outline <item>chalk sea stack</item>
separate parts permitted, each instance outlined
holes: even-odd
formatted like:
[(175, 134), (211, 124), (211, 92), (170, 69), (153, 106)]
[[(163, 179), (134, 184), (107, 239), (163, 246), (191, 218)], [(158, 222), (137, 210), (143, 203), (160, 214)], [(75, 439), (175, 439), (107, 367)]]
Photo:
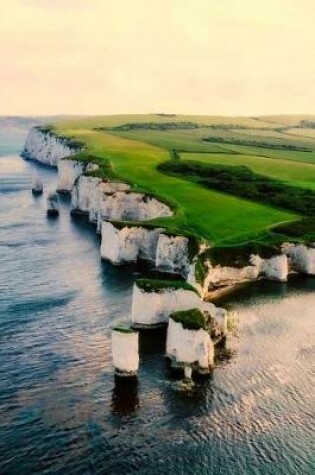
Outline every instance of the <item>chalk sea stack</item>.
[(184, 369), (185, 377), (191, 377), (191, 372), (188, 367), (202, 374), (209, 374), (213, 368), (214, 362), (214, 344), (210, 336), (211, 326), (206, 314), (198, 309), (194, 308), (189, 310), (175, 312), (171, 314), (168, 325), (166, 347), (166, 355), (171, 361), (172, 366), (176, 368), (180, 368)]
[(136, 376), (138, 371), (139, 361), (139, 333), (127, 325), (118, 325), (112, 329), (112, 354), (114, 367), (116, 376), (129, 377)]

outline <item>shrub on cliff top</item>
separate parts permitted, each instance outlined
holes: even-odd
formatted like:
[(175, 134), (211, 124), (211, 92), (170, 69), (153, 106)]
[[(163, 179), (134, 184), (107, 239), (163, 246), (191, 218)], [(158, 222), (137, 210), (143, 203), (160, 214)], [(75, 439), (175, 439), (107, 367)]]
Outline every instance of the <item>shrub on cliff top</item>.
[(263, 203), (280, 208), (289, 210), (309, 216), (315, 216), (315, 191), (290, 185), (277, 179), (267, 177), (256, 173), (246, 166), (242, 165), (231, 166), (227, 165), (209, 164), (201, 162), (185, 160), (169, 161), (158, 165), (159, 170), (174, 176), (178, 176), (202, 185), (206, 187), (247, 199)]
[(160, 279), (146, 279), (142, 278), (136, 280), (137, 287), (149, 293), (154, 292), (159, 293), (165, 290), (186, 290), (194, 292), (198, 295), (198, 291), (191, 285), (184, 281), (158, 280)]
[(51, 125), (48, 124), (44, 125), (35, 127), (41, 132), (45, 134), (54, 134), (54, 127)]
[(199, 309), (195, 308), (189, 310), (173, 312), (170, 316), (174, 321), (181, 324), (184, 329), (192, 330), (207, 329), (207, 322), (205, 316)]

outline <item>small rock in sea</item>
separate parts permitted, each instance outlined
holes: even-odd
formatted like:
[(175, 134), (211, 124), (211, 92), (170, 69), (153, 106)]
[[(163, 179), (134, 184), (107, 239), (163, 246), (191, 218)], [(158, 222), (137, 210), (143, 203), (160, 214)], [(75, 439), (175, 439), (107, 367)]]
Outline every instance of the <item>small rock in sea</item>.
[(47, 199), (47, 216), (51, 217), (55, 217), (59, 215), (59, 199), (57, 194), (55, 193), (53, 193), (49, 195)]
[(43, 192), (43, 183), (41, 179), (37, 176), (36, 175), (33, 179), (32, 184), (32, 194), (35, 195), (41, 195)]

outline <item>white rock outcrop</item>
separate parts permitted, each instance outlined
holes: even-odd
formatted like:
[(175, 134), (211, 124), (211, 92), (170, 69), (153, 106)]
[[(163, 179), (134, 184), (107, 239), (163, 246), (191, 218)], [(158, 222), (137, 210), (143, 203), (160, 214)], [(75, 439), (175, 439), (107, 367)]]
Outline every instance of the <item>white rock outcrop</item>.
[(196, 281), (195, 272), (195, 262), (191, 265), (187, 280), (189, 284), (197, 288), (201, 295), (204, 297), (212, 290), (222, 287), (229, 286), (240, 283), (257, 280), (259, 273), (259, 271), (257, 267), (253, 265), (246, 266), (242, 268), (218, 265), (212, 266), (209, 261), (205, 274), (204, 282), (201, 284)]
[(282, 251), (289, 257), (289, 261), (293, 271), (304, 273), (310, 275), (315, 275), (315, 247), (308, 247), (303, 244), (296, 244), (284, 243), (282, 247)]
[(101, 254), (102, 258), (108, 260), (114, 264), (126, 264), (135, 262), (139, 259), (145, 260), (154, 263), (156, 268), (160, 271), (185, 275), (189, 267), (188, 262), (188, 239), (181, 236), (174, 236), (170, 237), (163, 234), (163, 228), (147, 228), (139, 226), (130, 226), (120, 227), (107, 221), (102, 221), (101, 231), (102, 235)]
[(100, 208), (100, 202), (102, 198), (102, 190), (100, 186), (102, 182), (101, 178), (89, 176), (81, 175), (76, 180), (72, 189), (71, 196), (71, 205), (73, 213), (87, 214), (92, 222), (98, 221), (97, 220)]
[(168, 206), (154, 198), (141, 193), (117, 191), (112, 194), (109, 194), (101, 201), (100, 214), (103, 220), (114, 221), (142, 221), (155, 219), (161, 217), (171, 216), (172, 212)]
[(115, 370), (116, 374), (122, 376), (132, 376), (136, 375), (138, 370), (139, 364), (139, 337), (138, 332), (133, 331), (129, 332), (122, 331), (119, 329), (112, 329), (112, 353), (113, 363)]
[(213, 330), (216, 336), (224, 336), (227, 332), (227, 313), (225, 309), (220, 308), (209, 302), (204, 302), (194, 290), (176, 289), (170, 287), (166, 287), (158, 291), (153, 291), (147, 292), (141, 288), (139, 288), (135, 282), (133, 289), (132, 306), (132, 322), (134, 326), (145, 327), (156, 326), (167, 323), (171, 314), (176, 311), (187, 310), (194, 308), (207, 312), (209, 316), (213, 319)]
[(29, 131), (22, 154), (25, 159), (31, 159), (36, 160), (44, 164), (56, 167), (59, 160), (77, 153), (78, 149), (69, 146), (67, 139), (61, 138), (50, 132), (45, 132), (36, 126)]
[(158, 270), (181, 275), (186, 278), (189, 272), (189, 263), (188, 248), (189, 242), (188, 238), (181, 236), (171, 236), (161, 233), (159, 236), (157, 244), (156, 261), (156, 266)]
[(216, 265), (212, 265), (208, 259), (203, 265), (205, 266), (203, 282), (199, 283), (196, 279), (196, 260), (190, 264), (189, 272), (187, 278), (187, 282), (195, 288), (196, 288), (202, 297), (205, 299), (210, 292), (223, 287), (228, 287), (237, 284), (246, 282), (255, 281), (260, 278), (264, 278), (268, 280), (285, 281), (287, 280), (290, 268), (288, 260), (286, 255), (276, 255), (270, 258), (264, 259), (259, 256), (254, 254), (248, 257), (250, 264), (243, 267), (237, 267)]
[(101, 231), (102, 236), (101, 249), (101, 257), (109, 261), (113, 264), (117, 265), (133, 263), (140, 259), (148, 261), (155, 262), (157, 242), (161, 229), (157, 228), (150, 229), (141, 227), (134, 227), (126, 226), (119, 229), (109, 222), (103, 220)]
[(57, 191), (62, 192), (71, 192), (75, 182), (79, 176), (81, 176), (85, 172), (93, 171), (98, 169), (98, 164), (80, 162), (80, 161), (68, 159), (62, 159), (57, 162), (58, 174), (58, 178)]
[(71, 201), (73, 212), (88, 214), (90, 221), (98, 223), (98, 229), (101, 230), (101, 221), (142, 221), (154, 219), (163, 216), (171, 216), (172, 212), (166, 205), (153, 198), (141, 193), (130, 192), (130, 185), (118, 182), (104, 182), (99, 178), (89, 176), (81, 175), (76, 180), (72, 189), (71, 197)]
[(101, 210), (102, 202), (107, 199), (107, 196), (119, 191), (127, 191), (130, 187), (129, 185), (117, 182), (104, 182), (101, 178), (90, 176), (81, 175), (75, 182), (71, 194), (72, 213), (84, 214), (88, 215), (90, 222), (97, 222), (97, 229), (99, 233), (101, 231), (102, 219)]
[(178, 364), (183, 366), (190, 365), (202, 373), (209, 373), (213, 367), (214, 361), (214, 345), (208, 332), (201, 328), (197, 330), (185, 329), (180, 322), (176, 322), (170, 317), (167, 331), (166, 350), (166, 356)]
[(194, 291), (182, 289), (175, 290), (171, 288), (166, 288), (160, 291), (154, 292), (147, 292), (140, 288), (139, 288), (135, 282), (133, 289), (132, 308), (132, 323), (136, 325), (151, 326), (167, 323), (171, 312), (182, 310), (186, 310), (200, 306), (200, 298)]
[(289, 271), (288, 260), (286, 255), (282, 254), (283, 255), (277, 255), (272, 257), (268, 259), (263, 259), (258, 255), (252, 255), (250, 258), (251, 263), (257, 268), (258, 274), (263, 276), (269, 280), (283, 281), (287, 281)]

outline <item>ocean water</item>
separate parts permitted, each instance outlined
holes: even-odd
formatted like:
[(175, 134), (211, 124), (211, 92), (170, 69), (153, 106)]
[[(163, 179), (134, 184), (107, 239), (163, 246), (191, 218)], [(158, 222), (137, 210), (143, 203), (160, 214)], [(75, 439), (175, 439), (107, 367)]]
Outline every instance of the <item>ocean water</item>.
[(43, 178), (46, 194), (56, 188), (56, 171), (20, 159), (19, 154), (25, 135), (17, 131), (0, 131), (0, 471), (0, 475), (67, 474), (136, 474), (309, 475), (315, 473), (314, 430), (315, 278), (293, 278), (287, 284), (263, 283), (247, 286), (224, 300), (235, 311), (235, 327), (229, 338), (228, 346), (233, 356), (230, 360), (218, 363), (211, 378), (198, 381), (194, 392), (189, 395), (176, 392), (173, 387), (174, 378), (163, 357), (165, 336), (163, 331), (140, 334), (141, 361), (138, 381), (122, 382), (115, 380), (111, 366), (110, 329), (114, 322), (130, 319), (132, 285), (139, 272), (135, 267), (119, 268), (100, 261), (99, 240), (93, 227), (84, 220), (69, 217), (69, 200), (63, 197), (60, 218), (48, 221), (45, 212), (45, 196), (34, 198), (29, 190), (34, 171)]

